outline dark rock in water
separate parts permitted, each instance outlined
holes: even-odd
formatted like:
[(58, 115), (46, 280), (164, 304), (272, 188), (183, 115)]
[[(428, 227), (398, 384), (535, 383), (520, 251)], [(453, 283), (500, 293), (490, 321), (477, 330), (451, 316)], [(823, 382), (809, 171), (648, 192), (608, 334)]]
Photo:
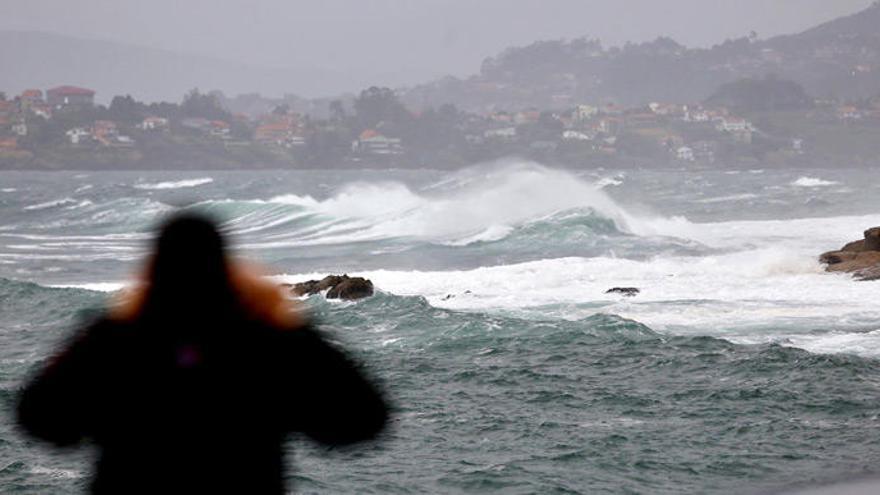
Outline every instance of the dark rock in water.
[(348, 299), (346, 300), (358, 299), (374, 295), (374, 289), (371, 281), (360, 277), (350, 277), (347, 275), (330, 275), (320, 280), (312, 280), (295, 284), (291, 286), (291, 292), (297, 296), (312, 295), (320, 293), (327, 290), (326, 298), (330, 299)]
[(866, 251), (880, 251), (880, 227), (876, 227), (866, 230), (864, 233), (864, 246), (863, 246)]
[(850, 273), (858, 280), (880, 280), (880, 226), (864, 231), (864, 239), (848, 243), (840, 250), (823, 253), (819, 258), (820, 262), (827, 265), (825, 271)]
[(640, 293), (640, 289), (632, 287), (615, 287), (610, 289), (605, 292), (607, 294), (620, 294), (626, 297), (634, 297)]
[(344, 299), (349, 300), (360, 299), (374, 295), (374, 288), (371, 281), (360, 277), (352, 277), (341, 281), (329, 290), (325, 296), (329, 299)]
[[(454, 298), (457, 296), (454, 294), (448, 294), (442, 298), (441, 299), (442, 301), (446, 301)], [(472, 291), (468, 290), (466, 290), (461, 294), (464, 295), (468, 295), (472, 294)]]

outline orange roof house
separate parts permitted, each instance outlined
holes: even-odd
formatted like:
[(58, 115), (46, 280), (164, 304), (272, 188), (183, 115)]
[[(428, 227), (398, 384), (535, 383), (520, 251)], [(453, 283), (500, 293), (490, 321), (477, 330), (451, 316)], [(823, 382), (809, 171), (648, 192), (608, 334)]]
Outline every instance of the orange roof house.
[(95, 91), (85, 88), (73, 86), (59, 86), (46, 91), (47, 101), (51, 107), (63, 107), (73, 105), (77, 105), (90, 106), (94, 104)]

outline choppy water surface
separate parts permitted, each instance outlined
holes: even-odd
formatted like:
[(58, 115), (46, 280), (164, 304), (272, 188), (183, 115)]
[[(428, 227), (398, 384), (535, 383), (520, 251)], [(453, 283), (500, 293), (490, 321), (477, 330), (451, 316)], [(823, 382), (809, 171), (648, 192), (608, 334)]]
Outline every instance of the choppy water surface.
[[(818, 170), (559, 172), (533, 164), (509, 163), (446, 173), (425, 171), (202, 173), (0, 173), (0, 491), (71, 493), (86, 483), (89, 452), (61, 453), (38, 447), (15, 433), (10, 416), (17, 386), (49, 350), (137, 269), (156, 219), (181, 208), (209, 212), (223, 219), (241, 253), (271, 263), (280, 280), (293, 281), (341, 271), (370, 277), (381, 292), (358, 303), (331, 303), (314, 296), (309, 303), (326, 330), (365, 359), (390, 390), (398, 409), (387, 442), (360, 452), (331, 452), (297, 441), (292, 480), (298, 491), (398, 493), (492, 491), (511, 493), (764, 493), (880, 472), (880, 303), (877, 282), (860, 283), (822, 272), (815, 255), (858, 237), (864, 228), (880, 224), (880, 187), (875, 170)], [(643, 294), (629, 299), (604, 293), (610, 286), (640, 286)]]

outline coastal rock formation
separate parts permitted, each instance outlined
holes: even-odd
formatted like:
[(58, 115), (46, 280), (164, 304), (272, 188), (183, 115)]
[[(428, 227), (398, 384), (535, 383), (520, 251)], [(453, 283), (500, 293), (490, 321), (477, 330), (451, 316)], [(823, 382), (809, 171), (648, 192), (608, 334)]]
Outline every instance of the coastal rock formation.
[(864, 233), (864, 239), (848, 243), (838, 251), (826, 252), (820, 256), (820, 262), (826, 264), (826, 272), (838, 272), (851, 273), (856, 279), (865, 281), (870, 280), (880, 280), (880, 227), (869, 228)]
[(640, 289), (633, 287), (615, 287), (607, 290), (605, 293), (608, 294), (619, 294), (625, 297), (634, 297), (640, 293)]
[(350, 277), (347, 275), (330, 275), (320, 280), (311, 280), (295, 284), (289, 286), (292, 293), (297, 296), (311, 295), (320, 293), (326, 290), (326, 297), (329, 299), (336, 299), (353, 300), (368, 297), (374, 295), (374, 287), (370, 280), (359, 277)]

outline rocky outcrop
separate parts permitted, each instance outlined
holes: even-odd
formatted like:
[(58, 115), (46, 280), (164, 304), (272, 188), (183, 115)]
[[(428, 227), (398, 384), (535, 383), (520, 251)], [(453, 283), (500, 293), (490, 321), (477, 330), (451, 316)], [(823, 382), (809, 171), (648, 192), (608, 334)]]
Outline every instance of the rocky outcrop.
[(359, 277), (350, 277), (347, 275), (330, 275), (320, 280), (311, 280), (287, 286), (295, 296), (315, 295), (325, 291), (327, 299), (336, 299), (353, 300), (368, 297), (374, 295), (374, 287), (370, 280)]
[(640, 293), (640, 289), (633, 287), (615, 287), (607, 290), (605, 293), (608, 294), (619, 294), (625, 297), (634, 297)]
[(857, 280), (880, 280), (880, 226), (864, 231), (864, 239), (849, 243), (837, 251), (826, 252), (820, 256), (820, 262), (826, 264), (826, 271), (833, 272), (851, 273)]

